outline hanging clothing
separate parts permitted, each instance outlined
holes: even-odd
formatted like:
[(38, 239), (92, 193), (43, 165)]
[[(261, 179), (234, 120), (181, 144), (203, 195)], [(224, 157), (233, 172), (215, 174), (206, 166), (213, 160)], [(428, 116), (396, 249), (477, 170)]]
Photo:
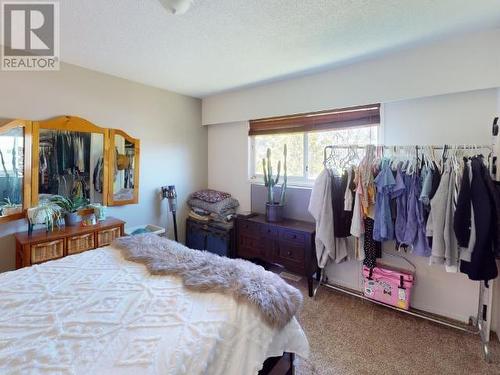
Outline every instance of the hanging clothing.
[(418, 230), (417, 225), (418, 225), (417, 210), (418, 195), (417, 190), (418, 176), (414, 173), (410, 175), (406, 175), (407, 200), (406, 205), (407, 210), (406, 215), (406, 221), (404, 229), (404, 234), (403, 238), (401, 242), (406, 245), (413, 246), (415, 242)]
[(429, 207), (430, 203), (430, 196), (432, 188), (433, 174), (438, 172), (433, 171), (431, 168), (425, 167), (424, 166), (423, 171), (421, 176), (422, 180), (422, 188), (420, 194), (419, 199), (425, 207)]
[(416, 205), (415, 206), (415, 224), (417, 229), (413, 243), (411, 244), (413, 249), (412, 254), (427, 257), (431, 256), (432, 250), (427, 239), (426, 232), (426, 218), (424, 206), (419, 198), (421, 195), (421, 188), (422, 178), (415, 178), (414, 191), (414, 198), (412, 204)]
[[(354, 192), (355, 188), (354, 181), (354, 173), (353, 168), (349, 168), (347, 172), (347, 182), (345, 191), (344, 196), (344, 211), (348, 211), (352, 212), (353, 208), (354, 200)], [(351, 217), (352, 219), (352, 214)]]
[(335, 260), (335, 250), (334, 227), (333, 215), (332, 196), (332, 185), (330, 175), (327, 169), (324, 169), (315, 181), (311, 194), (308, 210), (316, 221), (316, 232), (315, 241), (318, 266), (323, 269), (327, 263), (329, 257)]
[(357, 169), (354, 176), (354, 184), (356, 185), (354, 197), (354, 203), (353, 212), (350, 231), (351, 235), (355, 237), (355, 258), (361, 261), (365, 259), (364, 242), (364, 235), (365, 231), (364, 224), (364, 214), (361, 201), (362, 201), (363, 190), (363, 186), (361, 182), (361, 175)]
[(493, 203), (493, 244), (494, 250), (496, 257), (500, 257), (500, 182), (494, 181), (491, 177), (486, 179), (487, 186), (489, 193), (490, 199)]
[(368, 217), (365, 220), (364, 248), (365, 256), (363, 264), (371, 269), (376, 266), (376, 259), (382, 257), (382, 249), (381, 242), (375, 241), (373, 237), (374, 220)]
[(471, 193), (471, 183), (472, 177), (471, 160), (465, 160), (462, 176), (462, 180), (457, 202), (453, 225), (455, 234), (459, 248), (460, 255), (460, 259), (469, 262), (471, 261), (472, 252), (475, 244), (475, 224)]
[(341, 176), (332, 176), (332, 199), (333, 209), (334, 231), (335, 238), (344, 238), (350, 236), (350, 230), (353, 213), (350, 211), (345, 210), (345, 198), (346, 192), (349, 188), (349, 177), (347, 171)]
[(396, 202), (396, 216), (394, 228), (395, 234), (395, 238), (398, 243), (403, 243), (405, 234), (405, 230), (407, 219), (407, 205), (409, 186), (407, 186), (409, 179), (406, 178), (406, 174), (402, 172), (401, 165), (398, 165), (396, 175), (396, 184), (391, 196)]
[(381, 170), (374, 181), (376, 186), (377, 192), (375, 204), (375, 212), (373, 234), (373, 239), (377, 241), (386, 241), (394, 239), (394, 226), (391, 213), (390, 200), (392, 191), (396, 183), (388, 161), (385, 161)]
[(99, 158), (94, 168), (93, 176), (93, 180), (94, 190), (99, 193), (103, 193), (103, 157), (99, 157)]
[(493, 248), (493, 214), (494, 204), (490, 199), (486, 181), (491, 178), (481, 158), (475, 157), (471, 159), (472, 178), (470, 186), (470, 194), (474, 216), (471, 220), (475, 220), (475, 241), (470, 262), (462, 261), (460, 267), (460, 271), (467, 274), (471, 280), (482, 280), (487, 281), (496, 278), (498, 274)]
[(433, 198), (439, 187), (442, 175), (439, 169), (437, 164), (433, 161), (433, 171), (431, 183), (431, 187), (428, 197), (429, 195), (429, 201)]
[(456, 272), (459, 257), (458, 254), (458, 246), (453, 229), (453, 193), (454, 189), (455, 173), (449, 164), (447, 164), (443, 174), (440, 179), (440, 184), (434, 196), (431, 200), (431, 211), (427, 223), (427, 235), (432, 237), (432, 254), (430, 260), (430, 264), (444, 264), (448, 267), (446, 271)]

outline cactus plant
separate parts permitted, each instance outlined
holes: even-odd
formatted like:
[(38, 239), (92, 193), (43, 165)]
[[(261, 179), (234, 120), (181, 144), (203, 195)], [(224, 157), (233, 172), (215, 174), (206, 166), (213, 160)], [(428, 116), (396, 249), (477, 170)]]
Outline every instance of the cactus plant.
[[(278, 161), (277, 168), (277, 173), (276, 177), (273, 177), (273, 174), (271, 158), (271, 151), (268, 147), (267, 152), (267, 157), (262, 159), (263, 171), (264, 179), (264, 183), (267, 189), (267, 203), (272, 205), (276, 203), (274, 200), (274, 187), (278, 185), (280, 179), (281, 169), (281, 161)], [(279, 204), (283, 205), (285, 201), (287, 184), (287, 147), (285, 143), (283, 154), (284, 157), (283, 162), (283, 182), (281, 187), (281, 191)]]

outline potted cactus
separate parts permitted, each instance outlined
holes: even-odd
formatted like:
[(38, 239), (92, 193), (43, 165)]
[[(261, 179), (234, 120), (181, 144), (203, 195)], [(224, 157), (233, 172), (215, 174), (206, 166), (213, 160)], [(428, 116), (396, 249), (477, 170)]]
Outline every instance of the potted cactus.
[(285, 143), (283, 153), (283, 182), (281, 186), (280, 196), (278, 201), (275, 201), (274, 192), (274, 187), (278, 185), (280, 179), (281, 167), (281, 161), (278, 161), (277, 168), (277, 173), (276, 177), (273, 177), (271, 158), (271, 150), (267, 148), (267, 158), (262, 159), (264, 179), (264, 182), (267, 189), (266, 216), (266, 220), (269, 222), (280, 222), (283, 218), (283, 209), (285, 201), (287, 185), (287, 147)]

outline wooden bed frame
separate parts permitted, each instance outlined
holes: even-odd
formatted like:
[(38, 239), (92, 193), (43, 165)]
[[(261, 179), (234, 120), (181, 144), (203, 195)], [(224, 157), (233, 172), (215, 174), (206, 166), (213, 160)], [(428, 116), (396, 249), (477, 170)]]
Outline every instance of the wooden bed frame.
[(269, 358), (265, 361), (262, 369), (258, 375), (295, 375), (295, 365), (294, 367), (295, 353), (285, 353), (280, 357), (273, 357)]

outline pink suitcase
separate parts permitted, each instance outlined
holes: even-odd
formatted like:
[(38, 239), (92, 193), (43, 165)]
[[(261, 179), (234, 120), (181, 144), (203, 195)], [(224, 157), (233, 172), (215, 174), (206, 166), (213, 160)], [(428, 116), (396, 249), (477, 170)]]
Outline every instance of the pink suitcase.
[(383, 265), (378, 265), (372, 270), (365, 266), (363, 267), (364, 295), (368, 298), (390, 305), (403, 309), (408, 310), (410, 306), (410, 299), (411, 291), (414, 281), (414, 274), (408, 271), (403, 271)]

